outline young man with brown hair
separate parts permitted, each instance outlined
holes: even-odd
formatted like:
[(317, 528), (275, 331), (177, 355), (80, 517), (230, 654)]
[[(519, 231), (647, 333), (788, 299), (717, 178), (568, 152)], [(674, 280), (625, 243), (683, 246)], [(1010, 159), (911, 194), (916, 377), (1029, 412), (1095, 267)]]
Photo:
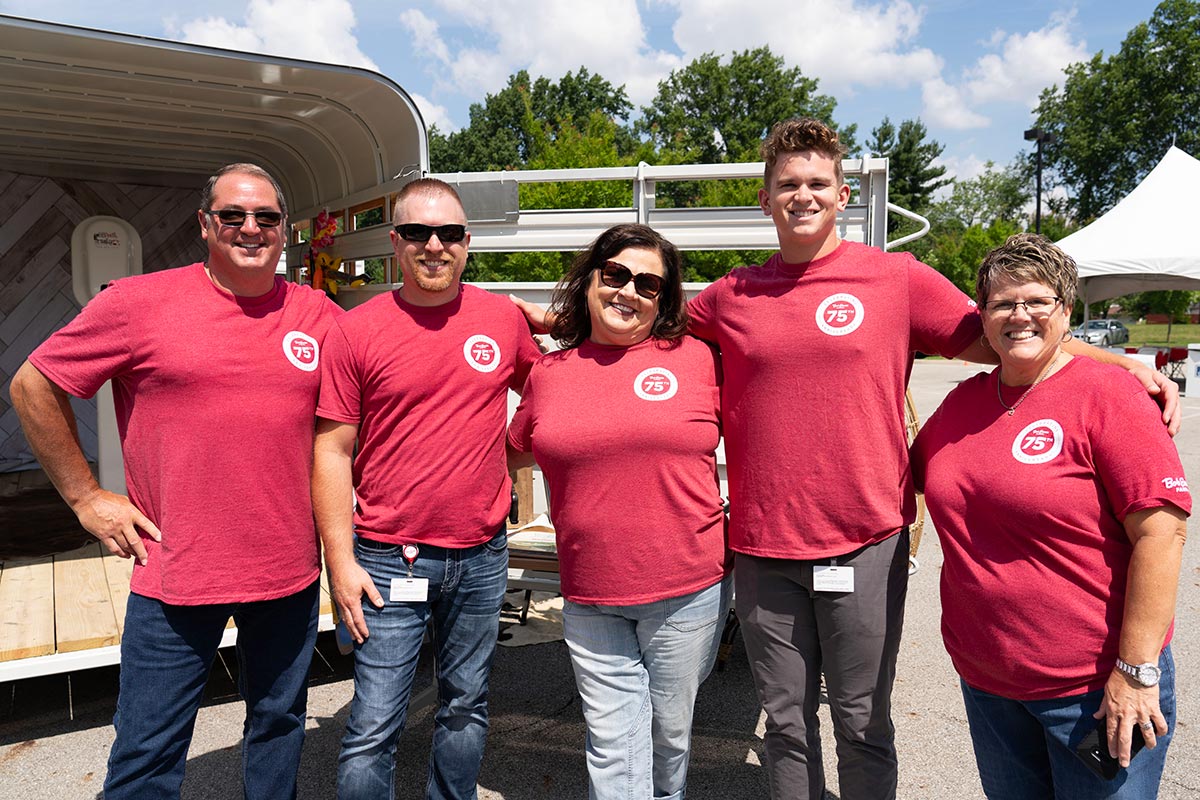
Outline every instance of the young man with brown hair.
[[(840, 167), (845, 151), (835, 132), (812, 118), (777, 123), (761, 147), (766, 166), (758, 202), (776, 226), (780, 250), (762, 265), (739, 268), (706, 288), (689, 306), (693, 333), (720, 346), (725, 374), (722, 402), (731, 507), (729, 541), (735, 553), (735, 598), (758, 692), (767, 715), (765, 744), (772, 796), (821, 799), (825, 785), (817, 717), (822, 672), (838, 745), (839, 787), (843, 800), (879, 800), (896, 796), (897, 763), (890, 706), (907, 586), (908, 527), (916, 511), (904, 429), (904, 398), (914, 350), (985, 363), (996, 359), (980, 340), (982, 329), (975, 303), (938, 273), (906, 253), (890, 253), (839, 238), (836, 219), (851, 197)], [(1073, 342), (1071, 346), (1090, 355), (1098, 351)], [(1173, 426), (1177, 403), (1167, 402)], [(1156, 380), (1142, 373), (1148, 387)]]

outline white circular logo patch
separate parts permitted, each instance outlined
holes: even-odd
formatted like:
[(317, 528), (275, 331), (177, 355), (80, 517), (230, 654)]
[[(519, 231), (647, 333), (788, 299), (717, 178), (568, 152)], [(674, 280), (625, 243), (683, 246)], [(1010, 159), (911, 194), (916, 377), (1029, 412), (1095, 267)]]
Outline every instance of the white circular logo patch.
[(634, 392), (639, 398), (649, 401), (662, 401), (670, 399), (678, 392), (678, 379), (667, 369), (659, 367), (653, 367), (644, 370), (637, 375), (634, 382)]
[(472, 368), (484, 373), (489, 373), (495, 370), (499, 365), (501, 357), (500, 348), (496, 341), (485, 335), (480, 334), (472, 336), (466, 340), (463, 350), (466, 361)]
[(313, 372), (318, 368), (319, 350), (318, 344), (314, 338), (300, 331), (290, 331), (283, 339), (283, 351), (288, 361), (296, 367), (307, 372)]
[(1064, 434), (1060, 424), (1051, 419), (1043, 419), (1034, 422), (1024, 428), (1015, 439), (1012, 446), (1012, 455), (1018, 461), (1027, 464), (1039, 464), (1048, 462), (1058, 456), (1063, 446)]
[(822, 301), (816, 310), (816, 322), (821, 331), (832, 336), (842, 336), (853, 332), (861, 325), (864, 317), (864, 307), (858, 298), (850, 294), (840, 293), (831, 296)]

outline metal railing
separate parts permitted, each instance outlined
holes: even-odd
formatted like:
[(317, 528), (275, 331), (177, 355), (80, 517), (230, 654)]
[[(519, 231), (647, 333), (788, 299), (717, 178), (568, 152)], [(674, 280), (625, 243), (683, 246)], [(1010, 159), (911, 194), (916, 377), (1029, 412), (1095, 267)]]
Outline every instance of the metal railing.
[[(462, 196), (470, 222), (472, 252), (574, 251), (584, 247), (604, 230), (618, 223), (641, 222), (654, 228), (684, 250), (773, 249), (778, 245), (774, 226), (758, 206), (724, 206), (689, 208), (661, 208), (655, 201), (660, 182), (754, 179), (762, 179), (763, 162), (654, 166), (643, 163), (627, 167), (434, 174), (456, 187)], [(887, 249), (887, 215), (889, 210), (925, 223), (922, 231), (891, 244), (905, 243), (928, 230), (927, 221), (887, 202), (888, 160), (881, 158), (844, 159), (843, 168), (847, 180), (856, 186), (851, 202), (838, 219), (840, 237)], [(528, 183), (613, 181), (629, 183), (629, 205), (609, 208), (561, 209), (520, 208), (520, 186)], [(338, 235), (329, 253), (348, 261), (391, 255), (388, 223)], [(292, 268), (302, 263), (304, 244), (288, 248), (287, 261)]]

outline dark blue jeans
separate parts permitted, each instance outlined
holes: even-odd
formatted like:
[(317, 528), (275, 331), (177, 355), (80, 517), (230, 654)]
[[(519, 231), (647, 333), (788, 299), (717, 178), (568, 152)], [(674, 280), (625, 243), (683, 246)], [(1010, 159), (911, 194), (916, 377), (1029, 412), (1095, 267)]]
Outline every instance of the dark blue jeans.
[(496, 645), (500, 611), (507, 582), (508, 551), (506, 533), (502, 528), (490, 542), (470, 548), (450, 549), (420, 544), (412, 576), (430, 580), (427, 602), (388, 601), (391, 580), (409, 575), (400, 547), (358, 538), (354, 547), (357, 561), (370, 575), (386, 602), (381, 610), (363, 598), (363, 612), (370, 636), (355, 648), (355, 692), (338, 765), (338, 797), (347, 800), (394, 797), (394, 764), (396, 743), (404, 727), (421, 645), (428, 623), (433, 624), (437, 671), (439, 706), (436, 713), (426, 796), (432, 800), (474, 798), (488, 726), (488, 679)]
[(217, 648), (231, 615), (238, 628), (239, 689), (247, 708), (243, 739), (243, 789), (246, 800), (296, 797), (296, 775), (304, 737), (308, 671), (316, 638), (319, 586), (316, 582), (296, 594), (273, 600), (246, 603), (178, 606), (130, 593), (121, 648), (120, 688), (115, 718), (116, 738), (110, 756), (104, 790), (105, 800), (178, 798), (197, 712)]
[(965, 705), (982, 786), (989, 800), (1100, 800), (1152, 800), (1156, 798), (1168, 747), (1176, 729), (1175, 666), (1168, 646), (1160, 657), (1160, 707), (1168, 726), (1168, 734), (1158, 737), (1155, 749), (1144, 748), (1131, 759), (1130, 766), (1109, 782), (1089, 770), (1075, 753), (1075, 747), (1099, 722), (1091, 716), (1099, 709), (1103, 689), (1067, 698), (1039, 701), (1016, 701), (983, 692), (962, 683)]

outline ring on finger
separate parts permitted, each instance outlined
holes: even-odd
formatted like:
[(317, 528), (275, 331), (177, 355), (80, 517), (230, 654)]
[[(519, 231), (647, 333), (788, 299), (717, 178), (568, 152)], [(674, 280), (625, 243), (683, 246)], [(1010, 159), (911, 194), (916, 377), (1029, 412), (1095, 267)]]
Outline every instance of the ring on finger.
[(1139, 727), (1146, 732), (1153, 730), (1154, 726), (1152, 722), (1147, 721), (1139, 723)]

